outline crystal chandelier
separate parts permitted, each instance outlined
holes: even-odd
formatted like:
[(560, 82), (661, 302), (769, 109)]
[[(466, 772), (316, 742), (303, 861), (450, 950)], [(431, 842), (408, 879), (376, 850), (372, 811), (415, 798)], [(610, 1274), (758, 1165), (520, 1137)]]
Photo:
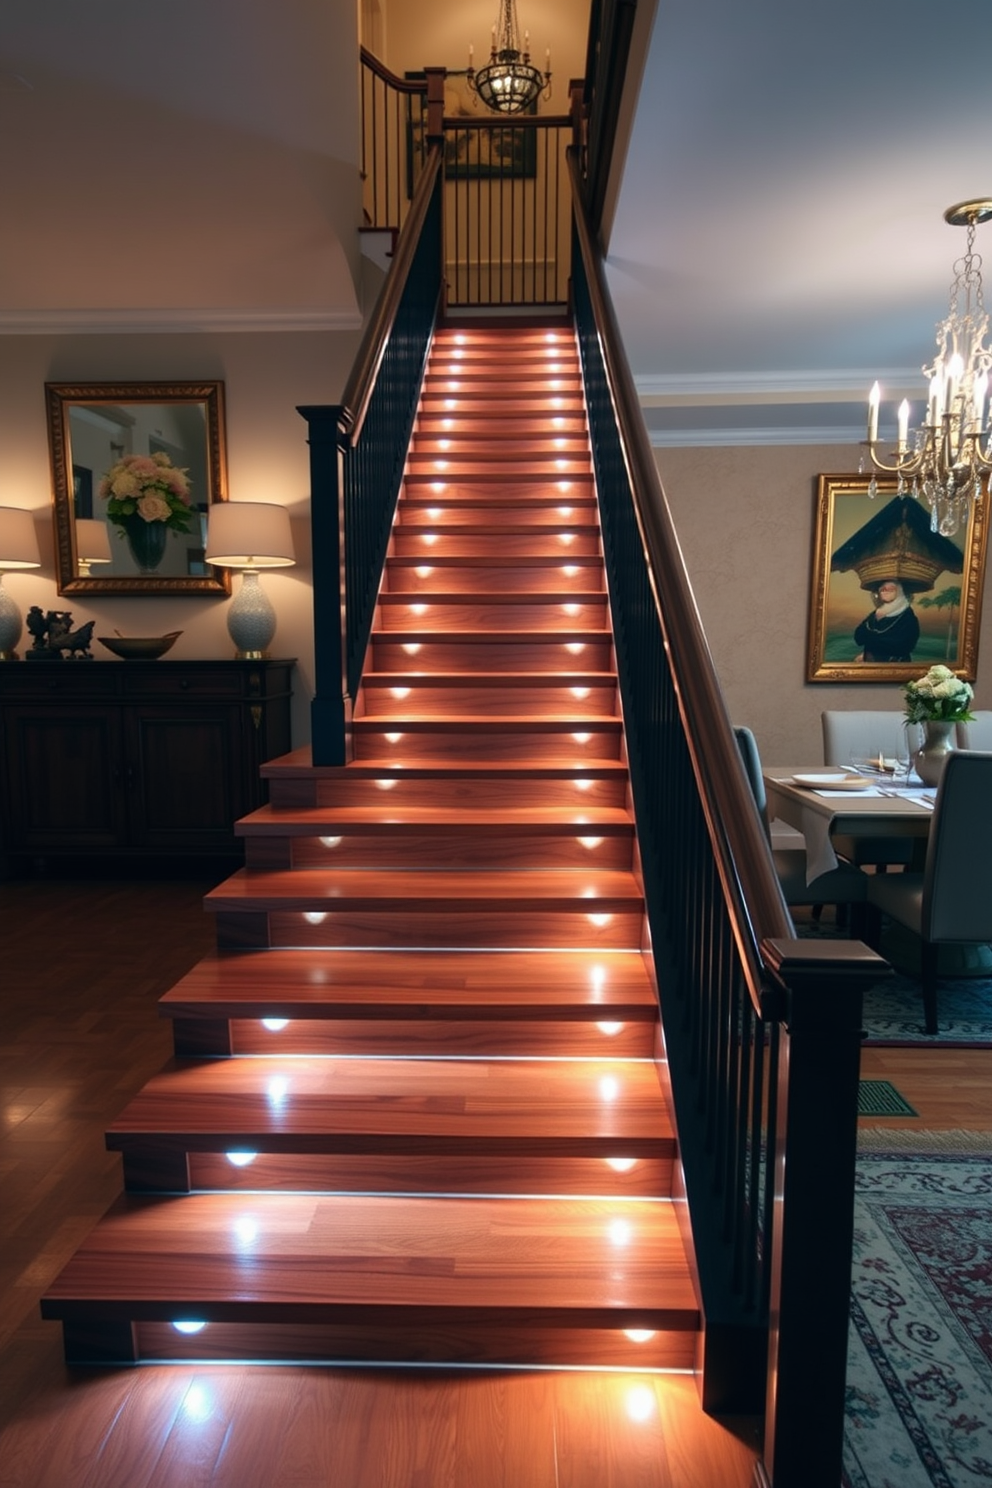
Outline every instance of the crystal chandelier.
[(492, 29), (492, 44), (489, 64), (475, 72), (473, 65), (473, 47), (469, 48), (468, 84), (493, 112), (510, 115), (523, 112), (536, 102), (539, 96), (551, 97), (550, 49), (546, 54), (546, 69), (543, 73), (531, 63), (528, 49), (530, 32), (525, 33), (523, 51), (519, 48), (515, 0), (500, 0), (499, 17)]
[[(949, 224), (967, 228), (967, 245), (964, 257), (955, 261), (948, 316), (937, 326), (937, 355), (932, 365), (922, 370), (929, 381), (927, 414), (920, 427), (909, 434), (909, 405), (904, 399), (899, 408), (896, 447), (887, 460), (878, 452), (878, 412), (881, 394), (877, 381), (869, 397), (867, 449), (875, 469), (898, 476), (898, 492), (923, 499), (930, 509), (931, 531), (950, 537), (967, 521), (970, 502), (977, 500), (991, 489), (992, 445), (987, 417), (992, 352), (985, 343), (989, 317), (984, 306), (980, 256), (973, 252), (976, 226), (992, 217), (992, 200), (979, 198), (950, 207), (943, 216)], [(873, 475), (868, 492), (874, 496), (876, 488)]]

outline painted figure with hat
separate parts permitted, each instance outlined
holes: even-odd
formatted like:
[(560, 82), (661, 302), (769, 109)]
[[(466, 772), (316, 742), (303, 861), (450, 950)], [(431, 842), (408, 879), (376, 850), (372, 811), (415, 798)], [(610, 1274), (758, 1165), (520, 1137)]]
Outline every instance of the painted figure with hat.
[(893, 499), (832, 554), (831, 571), (844, 572), (853, 569), (858, 575), (861, 588), (871, 592), (875, 606), (854, 631), (855, 642), (862, 647), (860, 659), (866, 662), (910, 662), (920, 634), (919, 621), (912, 607), (913, 595), (932, 589), (941, 571), (960, 573), (963, 568), (963, 553), (952, 541), (931, 530), (930, 517), (913, 497), (903, 495)]

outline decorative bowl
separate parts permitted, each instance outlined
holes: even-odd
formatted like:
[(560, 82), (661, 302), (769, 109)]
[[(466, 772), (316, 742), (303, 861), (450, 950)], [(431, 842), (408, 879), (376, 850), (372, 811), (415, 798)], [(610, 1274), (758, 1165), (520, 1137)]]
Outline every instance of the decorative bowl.
[(178, 631), (160, 637), (130, 638), (120, 636), (106, 637), (97, 637), (101, 645), (122, 659), (156, 659), (168, 651), (182, 632)]

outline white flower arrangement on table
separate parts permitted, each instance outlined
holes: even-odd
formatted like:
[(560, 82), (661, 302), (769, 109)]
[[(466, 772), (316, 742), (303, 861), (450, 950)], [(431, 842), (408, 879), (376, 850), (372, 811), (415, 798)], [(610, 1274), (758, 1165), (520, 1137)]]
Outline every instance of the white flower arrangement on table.
[(127, 518), (138, 515), (147, 522), (161, 522), (174, 532), (189, 533), (195, 513), (192, 508), (187, 470), (174, 467), (168, 455), (160, 451), (149, 455), (127, 454), (110, 468), (103, 477), (98, 488), (100, 497), (107, 499), (107, 519), (123, 528)]
[(973, 719), (969, 707), (973, 697), (973, 688), (946, 666), (938, 664), (931, 667), (924, 677), (909, 682), (905, 689), (905, 715), (908, 723), (921, 723), (929, 721), (964, 722)]

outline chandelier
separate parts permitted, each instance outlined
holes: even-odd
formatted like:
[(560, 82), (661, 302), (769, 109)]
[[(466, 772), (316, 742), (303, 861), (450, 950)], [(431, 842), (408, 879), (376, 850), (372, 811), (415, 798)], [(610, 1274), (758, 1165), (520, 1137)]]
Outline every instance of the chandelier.
[(528, 49), (530, 32), (525, 33), (523, 51), (519, 48), (515, 0), (500, 0), (499, 17), (492, 29), (492, 44), (489, 64), (475, 72), (473, 65), (474, 48), (469, 48), (468, 84), (492, 111), (508, 115), (520, 113), (532, 106), (542, 94), (547, 100), (551, 92), (550, 49), (546, 54), (546, 69), (543, 73), (531, 63)]
[[(886, 459), (877, 452), (880, 387), (876, 381), (869, 396), (867, 449), (875, 469), (898, 476), (898, 492), (924, 499), (930, 510), (931, 530), (949, 538), (967, 521), (970, 503), (981, 498), (984, 476), (986, 493), (992, 489), (992, 443), (986, 414), (992, 353), (985, 343), (989, 319), (983, 303), (982, 260), (974, 251), (975, 227), (992, 217), (992, 199), (962, 202), (943, 213), (948, 224), (967, 227), (966, 255), (955, 262), (948, 315), (937, 327), (937, 355), (932, 365), (922, 368), (930, 384), (925, 421), (909, 437), (909, 404), (904, 399), (898, 410), (897, 446)], [(874, 475), (869, 484), (869, 495), (877, 494)]]

